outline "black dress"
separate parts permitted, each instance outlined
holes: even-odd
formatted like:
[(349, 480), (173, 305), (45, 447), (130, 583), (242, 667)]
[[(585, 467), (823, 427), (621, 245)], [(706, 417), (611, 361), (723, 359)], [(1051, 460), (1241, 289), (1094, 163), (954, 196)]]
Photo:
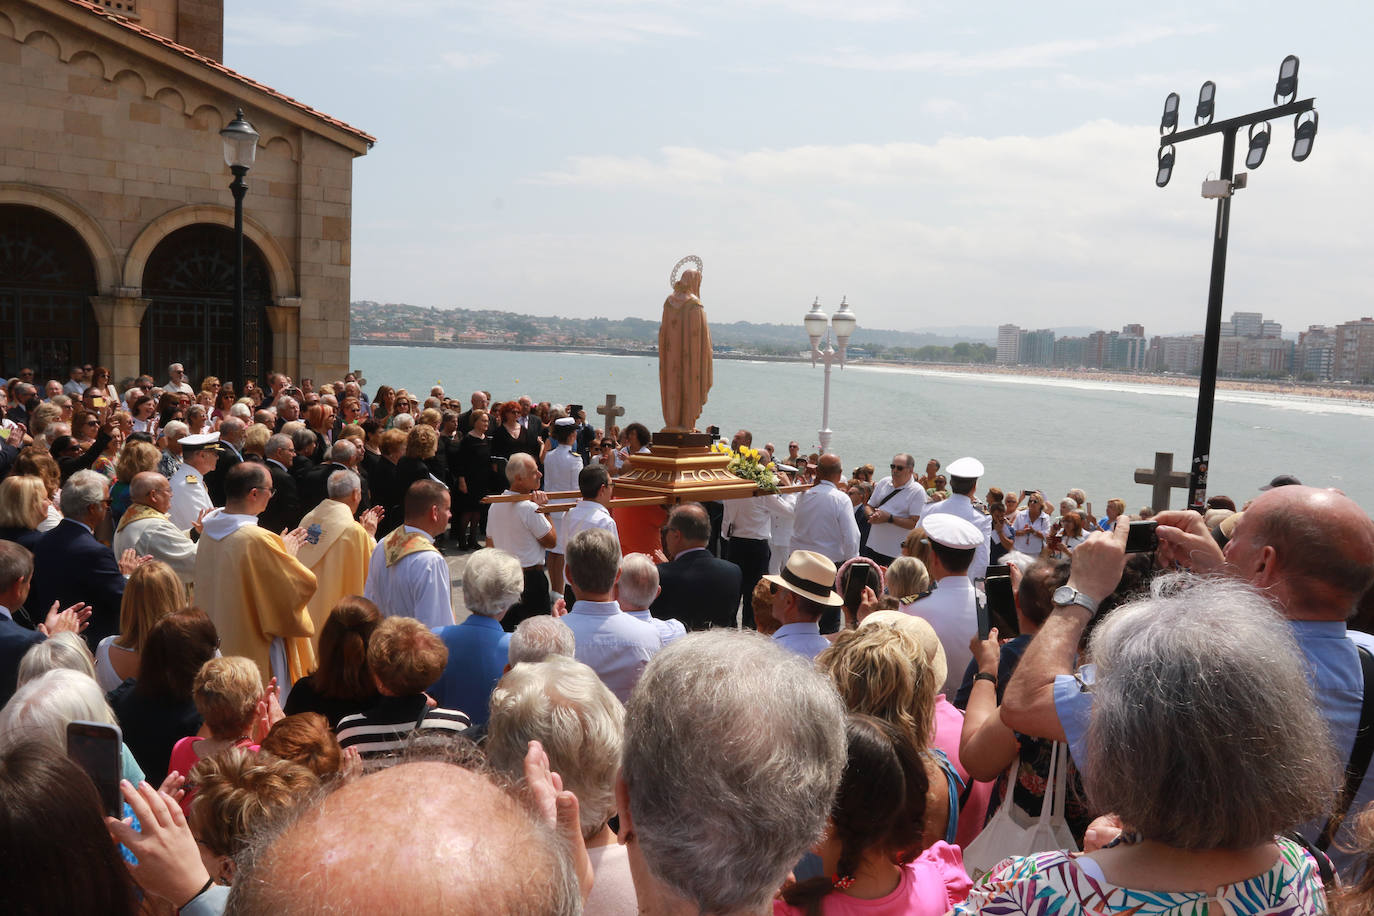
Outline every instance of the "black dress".
[(378, 528), (378, 538), (383, 537), (401, 524), (403, 520), (403, 492), (397, 489), (397, 466), (387, 459), (382, 458), (370, 475), (371, 497), (374, 505), (384, 507), (384, 517)]
[(107, 698), (119, 721), (125, 742), (150, 784), (157, 785), (165, 778), (173, 746), (180, 739), (197, 734), (203, 723), (202, 717), (189, 697), (184, 700), (147, 696), (137, 692), (135, 679), (129, 678), (108, 694)]
[(464, 435), (457, 447), (456, 460), (451, 470), (456, 481), (461, 478), (466, 484), (467, 492), (459, 494), (458, 504), (461, 512), (479, 512), (482, 498), (494, 492), (494, 475), (492, 471), (492, 440), (488, 438), (479, 438), (473, 435)]

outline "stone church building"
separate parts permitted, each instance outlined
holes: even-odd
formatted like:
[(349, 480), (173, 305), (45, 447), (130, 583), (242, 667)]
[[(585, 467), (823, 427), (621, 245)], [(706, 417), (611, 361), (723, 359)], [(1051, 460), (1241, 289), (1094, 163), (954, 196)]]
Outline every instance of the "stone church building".
[(66, 380), (70, 364), (107, 365), (117, 381), (148, 370), (161, 381), (170, 362), (182, 362), (196, 385), (204, 374), (232, 377), (233, 205), (219, 131), (240, 107), (261, 136), (244, 203), (247, 377), (260, 377), (273, 368), (297, 377), (342, 378), (348, 363), (352, 163), (374, 143), (372, 136), (223, 66), (223, 0), (5, 0), (0, 5), (0, 374), (10, 376), (28, 366), (42, 379)]

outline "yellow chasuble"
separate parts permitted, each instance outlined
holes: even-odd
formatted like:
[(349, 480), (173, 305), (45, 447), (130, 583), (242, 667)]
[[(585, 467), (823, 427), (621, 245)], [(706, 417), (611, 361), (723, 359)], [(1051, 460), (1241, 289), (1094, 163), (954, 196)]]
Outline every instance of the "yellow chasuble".
[(318, 586), (306, 606), (314, 626), (313, 644), (318, 647), (319, 635), (332, 610), (343, 597), (364, 594), (371, 556), (377, 543), (354, 518), (347, 505), (333, 499), (326, 499), (302, 519), (300, 525), (306, 532), (306, 541), (297, 553), (297, 559), (315, 574)]
[(122, 515), (116, 532), (122, 531), (132, 523), (149, 518), (169, 519), (167, 515), (150, 506), (142, 504), (132, 504)]
[(438, 552), (431, 540), (421, 533), (415, 532), (408, 532), (402, 526), (397, 528), (384, 539), (384, 552), (387, 568), (392, 567), (402, 559), (413, 553), (431, 551)]
[(215, 624), (220, 638), (222, 655), (248, 657), (258, 664), (265, 685), (273, 675), (270, 654), (272, 639), (283, 638), (288, 670), (292, 682), (314, 670), (316, 663), (311, 638), (316, 630), (305, 606), (316, 589), (316, 575), (285, 551), (280, 536), (252, 524), (244, 524), (221, 538), (206, 536), (200, 540), (196, 564), (197, 601)]

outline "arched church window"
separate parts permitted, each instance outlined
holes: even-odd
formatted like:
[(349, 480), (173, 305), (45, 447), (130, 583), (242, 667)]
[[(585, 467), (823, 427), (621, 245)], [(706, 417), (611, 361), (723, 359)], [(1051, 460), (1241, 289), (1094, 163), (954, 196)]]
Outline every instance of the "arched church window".
[(76, 230), (59, 218), (37, 207), (0, 203), (0, 370), (9, 377), (22, 368), (32, 368), (39, 383), (48, 378), (66, 380), (70, 366), (96, 359), (98, 326), (88, 298), (98, 293), (94, 263), (89, 249)]

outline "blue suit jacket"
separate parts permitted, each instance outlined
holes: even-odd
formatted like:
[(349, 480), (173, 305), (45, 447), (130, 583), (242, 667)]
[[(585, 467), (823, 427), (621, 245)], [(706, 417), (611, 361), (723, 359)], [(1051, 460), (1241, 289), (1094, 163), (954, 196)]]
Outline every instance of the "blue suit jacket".
[(678, 555), (672, 562), (658, 565), (661, 592), (650, 608), (654, 617), (678, 619), (690, 632), (716, 626), (735, 626), (740, 599), (741, 573), (739, 566), (711, 555), (706, 549)]
[(441, 678), (427, 691), (437, 702), (440, 708), (457, 709), (467, 714), (474, 726), (485, 726), (488, 721), (490, 696), (507, 663), (510, 635), (504, 631), (500, 622), (478, 614), (472, 614), (460, 625), (442, 627), (435, 631), (449, 650), (448, 660)]
[(101, 639), (119, 632), (120, 608), (125, 581), (111, 548), (101, 543), (83, 526), (65, 518), (59, 525), (43, 537), (34, 553), (35, 570), (30, 595), (25, 605), (36, 622), (44, 617), (55, 600), (61, 609), (82, 601), (92, 606), (92, 616), (84, 637), (93, 650)]
[(23, 656), (31, 646), (46, 639), (40, 632), (27, 629), (6, 616), (0, 614), (0, 706), (8, 702), (16, 690), (18, 666)]

